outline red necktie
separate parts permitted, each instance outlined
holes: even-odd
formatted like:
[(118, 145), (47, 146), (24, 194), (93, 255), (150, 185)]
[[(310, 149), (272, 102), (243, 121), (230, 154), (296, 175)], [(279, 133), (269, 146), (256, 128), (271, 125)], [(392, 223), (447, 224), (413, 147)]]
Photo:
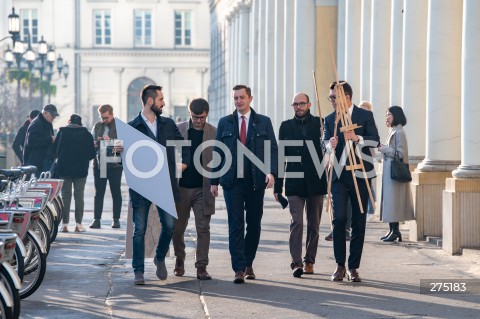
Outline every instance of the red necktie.
[(242, 144), (246, 145), (247, 140), (246, 131), (246, 125), (245, 116), (241, 116), (242, 120), (240, 134), (240, 140), (242, 143)]

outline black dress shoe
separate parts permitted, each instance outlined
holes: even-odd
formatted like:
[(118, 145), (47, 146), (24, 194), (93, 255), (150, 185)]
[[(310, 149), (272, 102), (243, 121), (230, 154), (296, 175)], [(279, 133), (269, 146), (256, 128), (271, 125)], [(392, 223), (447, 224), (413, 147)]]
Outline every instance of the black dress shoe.
[(346, 274), (346, 268), (343, 266), (337, 266), (337, 267), (334, 273), (331, 277), (331, 281), (338, 282), (338, 281), (342, 281)]
[(349, 271), (347, 273), (347, 279), (352, 282), (360, 282), (362, 281), (360, 277), (357, 269), (349, 269)]
[(384, 235), (385, 236), (380, 237), (380, 240), (384, 240), (389, 237), (392, 232), (392, 230), (389, 231), (389, 232)]

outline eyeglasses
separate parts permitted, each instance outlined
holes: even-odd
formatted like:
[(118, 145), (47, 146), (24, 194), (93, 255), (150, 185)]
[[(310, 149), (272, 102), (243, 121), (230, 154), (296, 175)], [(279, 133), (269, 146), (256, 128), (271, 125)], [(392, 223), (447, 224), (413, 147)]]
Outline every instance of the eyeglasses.
[(206, 119), (207, 116), (199, 116), (191, 115), (192, 120), (202, 120)]
[(291, 106), (294, 107), (300, 106), (302, 107), (308, 104), (308, 102), (301, 102), (297, 103), (292, 103)]
[(331, 102), (335, 102), (336, 98), (336, 96), (330, 95), (332, 96), (328, 96), (327, 99), (327, 100)]

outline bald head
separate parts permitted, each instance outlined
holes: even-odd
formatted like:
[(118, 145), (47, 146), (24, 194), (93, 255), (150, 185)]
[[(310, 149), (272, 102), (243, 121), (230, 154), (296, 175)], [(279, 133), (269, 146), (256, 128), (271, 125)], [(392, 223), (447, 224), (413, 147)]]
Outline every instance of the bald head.
[(311, 106), (308, 95), (306, 93), (300, 92), (294, 96), (292, 103), (292, 106), (294, 110), (296, 118), (302, 118), (307, 115)]

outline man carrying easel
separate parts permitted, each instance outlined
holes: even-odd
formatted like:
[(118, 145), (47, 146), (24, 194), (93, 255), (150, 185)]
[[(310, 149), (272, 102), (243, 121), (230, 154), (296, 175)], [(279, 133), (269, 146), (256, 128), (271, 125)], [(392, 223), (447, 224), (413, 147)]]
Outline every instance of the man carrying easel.
[[(379, 134), (374, 120), (373, 113), (359, 108), (352, 103), (353, 92), (351, 86), (344, 81), (330, 83), (330, 91), (328, 99), (335, 110), (325, 118), (325, 125), (324, 140), (328, 151), (335, 154), (333, 161), (337, 161), (342, 169), (335, 169), (335, 165), (330, 165), (331, 170), (329, 179), (333, 208), (333, 238), (334, 252), (337, 268), (331, 277), (331, 281), (342, 281), (345, 276), (352, 282), (362, 281), (358, 273), (364, 242), (366, 222), (368, 198), (370, 192), (368, 178), (375, 177), (373, 162), (366, 159), (371, 159), (370, 147), (377, 147), (379, 140)], [(348, 272), (346, 266), (346, 251), (345, 228), (347, 220), (347, 207), (349, 197), (352, 205), (352, 212), (350, 252), (348, 260)], [(358, 146), (361, 152), (355, 152)], [(362, 158), (358, 158), (356, 154), (361, 154)]]

